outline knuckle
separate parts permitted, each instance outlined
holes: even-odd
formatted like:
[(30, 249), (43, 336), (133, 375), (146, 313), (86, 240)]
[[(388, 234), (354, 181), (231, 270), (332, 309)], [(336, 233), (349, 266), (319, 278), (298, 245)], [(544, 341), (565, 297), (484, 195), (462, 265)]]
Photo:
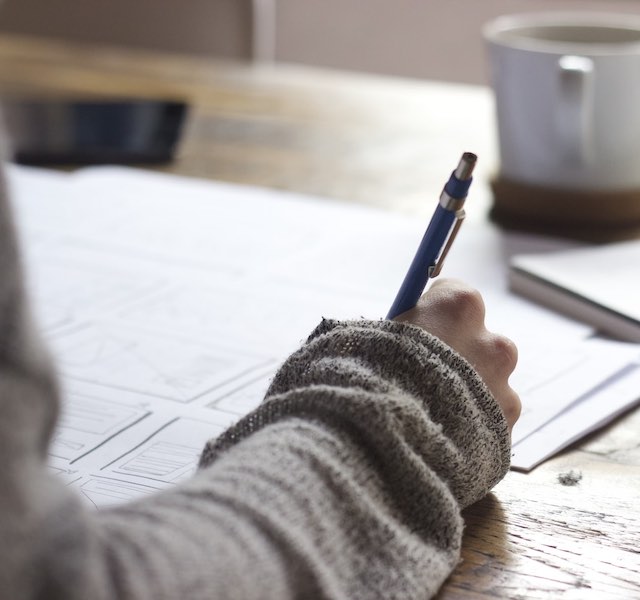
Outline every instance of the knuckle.
[(484, 320), (485, 312), (485, 307), (483, 299), (479, 291), (472, 288), (457, 288), (451, 292), (452, 298), (452, 305), (457, 314), (462, 318), (471, 318)]
[(505, 416), (508, 422), (513, 425), (519, 418), (521, 414), (522, 410), (522, 403), (520, 398), (518, 394), (511, 390), (510, 398), (508, 404), (504, 408)]
[(518, 360), (518, 351), (514, 342), (506, 336), (496, 334), (492, 334), (489, 343), (489, 352), (492, 358), (500, 369), (510, 373), (514, 371)]

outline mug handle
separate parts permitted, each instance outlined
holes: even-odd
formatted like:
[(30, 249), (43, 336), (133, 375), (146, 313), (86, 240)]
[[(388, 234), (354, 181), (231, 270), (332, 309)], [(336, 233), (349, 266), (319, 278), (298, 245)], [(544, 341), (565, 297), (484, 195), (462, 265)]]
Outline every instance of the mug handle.
[(594, 74), (593, 61), (587, 57), (571, 55), (565, 55), (558, 60), (559, 76), (559, 96), (557, 106), (556, 123), (561, 148), (565, 158), (570, 164), (582, 165), (591, 163), (594, 157), (593, 136), (593, 84)]

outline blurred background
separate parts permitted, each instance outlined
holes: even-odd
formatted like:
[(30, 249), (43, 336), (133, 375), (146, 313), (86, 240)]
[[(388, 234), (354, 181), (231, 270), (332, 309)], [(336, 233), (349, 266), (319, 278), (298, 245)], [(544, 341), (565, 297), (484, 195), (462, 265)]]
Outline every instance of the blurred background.
[(487, 83), (488, 78), (481, 35), (482, 24), (499, 14), (551, 10), (584, 10), (640, 13), (640, 0), (246, 0), (20, 0), (5, 0), (0, 13), (0, 32), (10, 32), (192, 54), (295, 63), (389, 75), (469, 83)]

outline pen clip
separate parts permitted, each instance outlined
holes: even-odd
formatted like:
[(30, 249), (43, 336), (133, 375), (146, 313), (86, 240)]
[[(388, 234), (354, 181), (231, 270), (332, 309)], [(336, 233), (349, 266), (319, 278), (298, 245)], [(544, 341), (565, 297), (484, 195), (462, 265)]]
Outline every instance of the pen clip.
[(456, 221), (455, 221), (447, 239), (446, 243), (437, 259), (435, 264), (428, 269), (428, 277), (433, 278), (440, 274), (445, 259), (461, 226), (466, 215), (464, 209), (461, 209), (456, 212)]

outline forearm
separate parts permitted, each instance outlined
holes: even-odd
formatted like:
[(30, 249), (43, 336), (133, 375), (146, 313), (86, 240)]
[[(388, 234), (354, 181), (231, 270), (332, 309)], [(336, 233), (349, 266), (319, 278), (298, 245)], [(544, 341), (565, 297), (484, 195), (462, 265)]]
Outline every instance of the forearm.
[(312, 419), (291, 417), (265, 427), (230, 450), (180, 489), (100, 516), (101, 527), (105, 528), (104, 543), (109, 545), (114, 579), (131, 585), (119, 587), (118, 598), (191, 598), (232, 597), (240, 599), (277, 598), (425, 598), (433, 595), (457, 563), (462, 526), (458, 506), (445, 484), (426, 469), (413, 486), (398, 483), (380, 460), (347, 429), (335, 431)]
[(31, 560), (54, 586), (43, 587), (49, 600), (79, 598), (151, 599), (232, 597), (237, 598), (423, 598), (433, 596), (458, 561), (462, 528), (460, 508), (486, 493), (508, 468), (508, 436), (500, 413), (469, 366), (439, 342), (413, 328), (392, 324), (324, 324), (306, 347), (289, 359), (275, 378), (266, 403), (206, 449), (201, 470), (191, 481), (164, 493), (96, 515), (84, 513), (61, 483), (56, 494), (31, 494), (30, 501), (36, 508), (25, 517), (32, 530)]
[(341, 322), (324, 320), (301, 349), (290, 357), (276, 375), (262, 406), (207, 447), (201, 459), (203, 464), (209, 464), (221, 453), (263, 426), (289, 415), (303, 415), (339, 429), (350, 427), (373, 452), (385, 452), (395, 472), (412, 464), (411, 457), (417, 457), (422, 466), (427, 466), (450, 487), (457, 501), (464, 507), (479, 499), (508, 472), (510, 458), (510, 436), (502, 411), (472, 367), (461, 357), (440, 341), (417, 327), (388, 321)]
[[(262, 450), (252, 446), (257, 433), (271, 438), (272, 445), (287, 444), (283, 424), (293, 419), (299, 434), (307, 423), (306, 445), (291, 447), (289, 453), (273, 461), (272, 469), (279, 488), (291, 479), (284, 496), (294, 498), (301, 493), (301, 526), (292, 519), (287, 525), (306, 539), (307, 546), (321, 549), (311, 558), (306, 554), (303, 561), (312, 573), (330, 564), (332, 586), (348, 597), (423, 598), (433, 595), (458, 561), (462, 528), (460, 509), (483, 496), (508, 471), (510, 446), (507, 426), (500, 409), (469, 364), (436, 339), (417, 328), (388, 322), (339, 323), (324, 321), (305, 346), (288, 360), (275, 378), (264, 405), (208, 447), (201, 460), (214, 468), (244, 454), (248, 463), (259, 456), (262, 464), (270, 457), (268, 444)], [(305, 479), (308, 474), (319, 475), (317, 487)], [(315, 515), (315, 520), (305, 521), (305, 513)], [(307, 457), (307, 464), (299, 464), (300, 457)]]

